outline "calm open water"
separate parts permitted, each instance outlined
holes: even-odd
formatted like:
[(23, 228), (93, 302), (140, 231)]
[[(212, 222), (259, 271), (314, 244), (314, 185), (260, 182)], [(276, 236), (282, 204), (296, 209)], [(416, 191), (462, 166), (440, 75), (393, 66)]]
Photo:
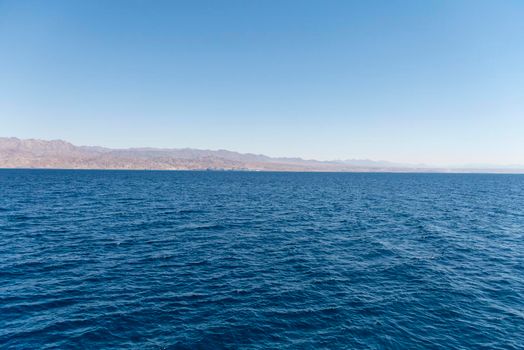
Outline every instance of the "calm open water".
[(524, 175), (371, 174), (101, 171), (0, 170), (0, 349), (136, 348), (140, 349), (524, 349)]

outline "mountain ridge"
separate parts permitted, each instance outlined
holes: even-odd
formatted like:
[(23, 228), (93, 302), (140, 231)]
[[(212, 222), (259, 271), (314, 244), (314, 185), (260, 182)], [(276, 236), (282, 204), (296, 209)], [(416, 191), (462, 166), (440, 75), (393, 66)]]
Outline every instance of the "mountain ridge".
[(310, 160), (294, 157), (270, 157), (262, 154), (242, 153), (222, 149), (218, 150), (209, 150), (186, 148), (163, 148), (141, 147), (118, 149), (96, 146), (77, 146), (67, 141), (61, 140), (21, 139), (14, 137), (0, 137), (0, 168), (48, 168), (71, 169), (118, 169), (141, 170), (239, 170), (262, 171), (308, 171), (331, 172), (510, 172), (524, 172), (524, 170), (515, 168), (457, 169), (433, 168), (420, 164), (412, 166), (384, 161), (362, 160), (346, 160), (328, 161)]

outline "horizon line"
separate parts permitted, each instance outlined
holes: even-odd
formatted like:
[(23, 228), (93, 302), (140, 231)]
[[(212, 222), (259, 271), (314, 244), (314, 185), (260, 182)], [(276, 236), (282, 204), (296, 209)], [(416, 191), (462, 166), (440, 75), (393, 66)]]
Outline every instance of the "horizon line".
[[(470, 170), (475, 173), (479, 173), (478, 171), (486, 170), (488, 174), (492, 170), (503, 170), (520, 171), (524, 172), (524, 164), (510, 164), (480, 163), (457, 163), (451, 164), (439, 163), (423, 163), (401, 162), (379, 159), (364, 158), (326, 159), (305, 158), (298, 156), (283, 155), (279, 156), (272, 155), (268, 155), (264, 153), (249, 152), (222, 148), (215, 148), (175, 147), (132, 146), (116, 147), (103, 145), (83, 144), (78, 144), (62, 138), (45, 139), (36, 137), (22, 138), (15, 136), (0, 136), (0, 139), (14, 139), (20, 141), (64, 142), (75, 147), (100, 148), (119, 151), (126, 150), (138, 150), (142, 149), (157, 150), (193, 150), (198, 151), (221, 152), (221, 151), (234, 153), (242, 155), (251, 155), (265, 157), (272, 159), (293, 159), (313, 162), (345, 164), (351, 165), (351, 162), (364, 162), (377, 163), (384, 167), (401, 168), (436, 170), (447, 170), (462, 171), (466, 172)], [(430, 173), (436, 173), (433, 171), (427, 171)]]

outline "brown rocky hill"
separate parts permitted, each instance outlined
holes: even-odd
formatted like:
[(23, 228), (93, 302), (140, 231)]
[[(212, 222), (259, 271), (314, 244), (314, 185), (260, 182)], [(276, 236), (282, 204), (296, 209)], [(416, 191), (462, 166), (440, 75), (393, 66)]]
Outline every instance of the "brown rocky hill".
[(101, 147), (85, 146), (77, 146), (62, 140), (55, 140), (49, 141), (43, 140), (0, 137), (0, 168), (46, 168), (69, 169), (105, 169), (168, 170), (241, 170), (264, 171), (310, 171), (353, 172), (477, 172), (504, 173), (524, 173), (524, 167), (476, 167), (441, 169), (427, 167), (420, 165), (399, 164), (388, 162), (365, 160), (327, 161), (306, 160), (298, 158), (275, 158), (262, 155), (241, 153), (224, 150), (175, 149), (143, 148), (114, 149)]
[(210, 169), (233, 170), (300, 171), (363, 171), (367, 169), (336, 163), (305, 160), (297, 158), (273, 158), (262, 155), (240, 153), (223, 150), (216, 151), (192, 149), (168, 149), (146, 148), (114, 149), (99, 147), (76, 146), (68, 142), (60, 140), (47, 141), (43, 140), (10, 138), (0, 138), (0, 168), (50, 168), (73, 169), (147, 169), (170, 170), (201, 170)]

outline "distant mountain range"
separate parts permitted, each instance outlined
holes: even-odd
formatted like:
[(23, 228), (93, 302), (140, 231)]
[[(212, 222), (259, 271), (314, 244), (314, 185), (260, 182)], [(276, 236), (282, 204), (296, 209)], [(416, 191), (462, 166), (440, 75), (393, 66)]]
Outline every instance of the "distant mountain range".
[(333, 172), (456, 172), (524, 172), (522, 169), (510, 168), (488, 168), (440, 169), (427, 167), (423, 165), (414, 165), (400, 164), (382, 161), (362, 160), (323, 161), (309, 160), (298, 158), (276, 158), (255, 154), (246, 154), (223, 150), (175, 149), (143, 148), (114, 149), (92, 146), (77, 146), (62, 140), (47, 140), (8, 138), (0, 137), (0, 168), (48, 168), (71, 169), (112, 169), (179, 170), (239, 170), (262, 171), (310, 171)]

